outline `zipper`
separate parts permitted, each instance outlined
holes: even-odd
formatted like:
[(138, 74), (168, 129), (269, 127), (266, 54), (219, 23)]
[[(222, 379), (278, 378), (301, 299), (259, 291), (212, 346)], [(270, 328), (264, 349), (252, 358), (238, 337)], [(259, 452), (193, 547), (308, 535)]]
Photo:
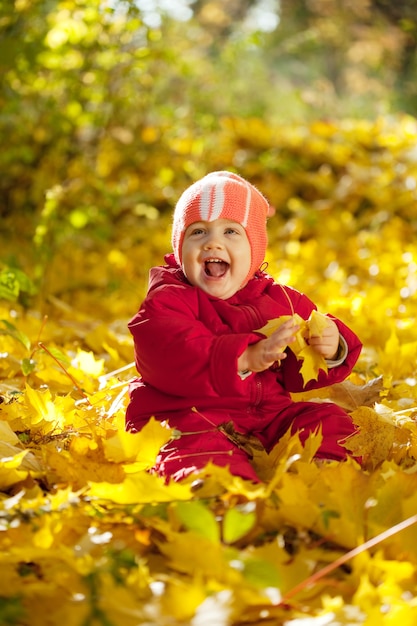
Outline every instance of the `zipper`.
[[(255, 331), (257, 329), (262, 327), (263, 323), (263, 318), (260, 316), (256, 307), (252, 305), (241, 305), (241, 309), (243, 309), (249, 322), (251, 331)], [(263, 395), (262, 390), (263, 386), (259, 376), (255, 374), (256, 378), (255, 387), (255, 397), (248, 410), (255, 412), (261, 403), (262, 397)]]
[(256, 389), (255, 400), (252, 407), (256, 408), (259, 406), (262, 398), (262, 383), (258, 375), (256, 378)]

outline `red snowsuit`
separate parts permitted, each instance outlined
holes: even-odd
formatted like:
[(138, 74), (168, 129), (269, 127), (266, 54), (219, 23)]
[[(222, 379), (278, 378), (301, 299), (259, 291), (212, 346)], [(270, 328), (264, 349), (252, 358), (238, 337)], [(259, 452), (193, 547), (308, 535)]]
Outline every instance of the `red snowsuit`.
[(130, 401), (126, 415), (126, 429), (138, 432), (152, 415), (184, 434), (162, 448), (155, 469), (162, 475), (179, 479), (210, 462), (229, 467), (232, 473), (249, 479), (258, 480), (245, 452), (232, 443), (216, 426), (232, 421), (236, 431), (249, 435), (256, 435), (268, 452), (289, 428), (299, 432), (302, 441), (321, 424), (323, 441), (317, 456), (329, 459), (344, 459), (347, 451), (337, 443), (355, 430), (350, 418), (341, 408), (331, 403), (294, 402), (289, 393), (326, 386), (343, 381), (350, 373), (360, 354), (361, 343), (354, 333), (340, 321), (332, 317), (348, 346), (348, 353), (343, 363), (320, 373), (317, 381), (310, 381), (305, 386), (299, 371), (301, 364), (290, 350), (280, 366), (253, 374), (242, 380), (237, 371), (237, 359), (247, 347), (263, 336), (254, 332), (272, 319), (295, 312), (306, 320), (315, 306), (306, 296), (291, 288), (281, 286), (263, 272), (258, 272), (248, 284), (227, 300), (215, 298), (189, 283), (171, 254), (166, 256), (167, 266), (151, 268), (148, 294), (139, 311), (128, 324), (134, 339), (136, 364), (141, 376), (130, 384)]

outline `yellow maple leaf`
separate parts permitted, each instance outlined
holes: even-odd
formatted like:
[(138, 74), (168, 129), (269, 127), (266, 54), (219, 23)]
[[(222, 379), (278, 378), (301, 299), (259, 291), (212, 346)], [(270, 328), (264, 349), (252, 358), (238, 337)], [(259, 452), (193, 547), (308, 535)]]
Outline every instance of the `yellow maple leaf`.
[(28, 471), (21, 468), (23, 461), (28, 451), (26, 450), (22, 450), (10, 456), (0, 459), (0, 490), (5, 491), (13, 485), (25, 480), (28, 475)]
[(183, 621), (192, 619), (197, 609), (203, 602), (206, 598), (206, 588), (198, 576), (191, 579), (183, 580), (180, 578), (169, 580), (161, 600), (166, 614), (177, 620)]
[(274, 318), (270, 320), (261, 328), (254, 331), (261, 333), (267, 337), (271, 336), (276, 330), (282, 326), (285, 322), (293, 317), (292, 315), (285, 315), (277, 318)]
[(191, 499), (192, 494), (190, 485), (175, 483), (166, 484), (164, 479), (156, 475), (142, 471), (135, 474), (131, 474), (127, 475), (123, 482), (117, 484), (104, 482), (96, 483), (90, 482), (88, 494), (93, 497), (110, 501), (119, 504), (129, 504), (166, 502)]
[(103, 440), (103, 445), (105, 456), (109, 461), (127, 463), (135, 463), (135, 467), (136, 471), (143, 469), (149, 469), (155, 464), (155, 460), (160, 448), (168, 442), (172, 435), (172, 431), (168, 428), (152, 417), (146, 425), (137, 433), (130, 433), (120, 429), (115, 435), (106, 440)]
[(20, 443), (19, 439), (10, 426), (6, 421), (0, 419), (0, 442), (15, 445), (19, 445)]
[(325, 315), (321, 313), (316, 310), (313, 310), (310, 315), (308, 322), (309, 336), (322, 336), (323, 331), (329, 324), (329, 318)]
[(357, 433), (349, 437), (344, 444), (354, 455), (363, 458), (363, 463), (373, 468), (383, 461), (388, 459), (396, 438), (396, 435), (400, 435), (399, 430), (392, 421), (386, 414), (380, 413), (370, 407), (362, 406), (352, 412), (351, 416), (354, 423), (359, 429)]
[[(109, 573), (105, 572), (100, 574), (100, 592), (99, 605), (101, 614), (105, 615), (108, 624), (123, 624), (126, 626), (132, 626), (148, 622), (144, 613), (143, 600), (140, 594), (140, 588), (144, 589), (148, 583), (149, 576), (147, 568), (141, 563), (136, 569), (137, 571), (133, 577), (130, 572), (123, 584), (115, 584), (113, 576)], [(77, 624), (88, 623), (88, 618), (78, 622)], [(65, 616), (64, 619), (62, 623), (66, 623)]]
[(414, 375), (414, 367), (417, 357), (417, 341), (407, 341), (401, 340), (396, 330), (392, 330), (390, 335), (385, 344), (378, 351), (378, 370), (387, 378), (389, 374), (395, 379), (399, 380), (404, 379), (410, 376)]
[(24, 393), (17, 398), (17, 401), (2, 405), (2, 410), (9, 424), (15, 432), (28, 429), (44, 435), (54, 432), (55, 434), (61, 432), (68, 426), (85, 427), (86, 420), (83, 416), (82, 411), (78, 409), (73, 399), (69, 396), (61, 396), (52, 394), (50, 389), (41, 389), (37, 390), (26, 384)]
[(62, 426), (65, 420), (63, 413), (57, 410), (57, 408), (53, 401), (51, 392), (47, 389), (43, 391), (39, 391), (32, 388), (28, 385), (26, 385), (25, 392), (25, 397), (26, 407), (29, 409), (31, 417), (30, 422), (31, 426), (38, 424), (43, 421), (48, 422), (52, 422), (58, 426)]
[(156, 544), (161, 552), (169, 561), (172, 567), (176, 570), (185, 573), (192, 573), (194, 576), (196, 571), (201, 576), (218, 580), (220, 575), (222, 580), (227, 579), (229, 584), (235, 582), (236, 584), (241, 583), (242, 578), (239, 570), (228, 569), (227, 556), (222, 547), (221, 543), (214, 543), (209, 539), (193, 532), (184, 532), (182, 533), (172, 533), (167, 541), (156, 540)]
[(298, 358), (303, 360), (300, 372), (305, 383), (311, 380), (317, 380), (319, 371), (320, 369), (326, 372), (328, 371), (327, 364), (323, 356), (321, 355), (309, 345), (305, 345), (307, 346), (297, 354)]
[(48, 474), (48, 478), (51, 482), (66, 486), (71, 485), (74, 490), (82, 489), (90, 481), (105, 481), (112, 484), (120, 482), (124, 479), (125, 473), (122, 466), (117, 464), (113, 464), (106, 461), (100, 445), (95, 448), (88, 445), (86, 438), (81, 438), (84, 440), (75, 442), (75, 439), (73, 439), (68, 450), (62, 449), (55, 449), (50, 446), (44, 446), (43, 451)]
[(269, 337), (289, 319), (294, 319), (295, 323), (300, 327), (295, 336), (295, 341), (288, 346), (298, 359), (303, 361), (300, 371), (305, 384), (311, 380), (317, 380), (320, 369), (328, 371), (327, 365), (325, 360), (318, 352), (308, 345), (305, 336), (321, 336), (323, 330), (328, 324), (328, 320), (326, 316), (314, 310), (310, 316), (309, 320), (304, 320), (299, 314), (281, 316), (268, 321), (263, 327), (255, 331)]
[(72, 362), (72, 369), (76, 374), (80, 370), (85, 374), (90, 375), (94, 377), (99, 377), (103, 372), (104, 363), (104, 359), (100, 358), (96, 358), (93, 352), (89, 352), (79, 349), (76, 356)]

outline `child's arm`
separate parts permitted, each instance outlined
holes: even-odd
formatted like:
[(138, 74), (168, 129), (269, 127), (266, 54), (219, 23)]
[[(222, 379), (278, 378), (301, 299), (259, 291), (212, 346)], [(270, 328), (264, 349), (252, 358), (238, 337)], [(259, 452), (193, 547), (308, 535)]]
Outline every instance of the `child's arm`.
[(128, 324), (134, 340), (136, 365), (143, 381), (161, 392), (185, 399), (202, 397), (209, 398), (247, 396), (247, 386), (243, 385), (237, 371), (237, 358), (250, 344), (260, 342), (259, 334), (247, 332), (224, 332), (222, 323), (215, 315), (213, 320), (206, 314), (201, 316), (200, 295), (199, 290), (189, 290), (187, 297), (183, 297), (186, 287), (172, 288), (168, 287), (154, 292), (142, 304), (138, 313)]
[[(238, 360), (238, 372), (258, 372), (266, 370), (275, 362), (280, 362), (286, 358), (287, 354), (285, 351), (286, 346), (292, 343), (299, 328), (292, 319), (286, 322), (276, 331), (269, 337), (247, 347)], [(327, 327), (323, 329), (321, 336), (312, 336), (308, 338), (308, 344), (329, 362), (337, 358), (339, 352), (340, 342), (340, 336), (338, 328), (334, 321), (329, 318)]]

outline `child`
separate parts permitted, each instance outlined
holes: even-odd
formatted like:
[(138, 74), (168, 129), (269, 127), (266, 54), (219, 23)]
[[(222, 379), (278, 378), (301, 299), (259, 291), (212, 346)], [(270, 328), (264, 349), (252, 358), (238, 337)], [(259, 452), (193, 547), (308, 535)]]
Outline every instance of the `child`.
[(148, 293), (139, 311), (128, 325), (134, 339), (136, 364), (141, 376), (131, 383), (129, 404), (126, 416), (126, 429), (138, 432), (152, 416), (165, 421), (182, 434), (161, 449), (155, 468), (160, 475), (178, 480), (203, 467), (210, 461), (220, 466), (229, 466), (231, 473), (255, 481), (259, 480), (244, 449), (233, 442), (224, 432), (225, 425), (244, 436), (256, 437), (268, 452), (289, 428), (299, 433), (302, 442), (320, 426), (324, 437), (317, 458), (343, 460), (347, 451), (338, 443), (355, 431), (348, 414), (333, 403), (294, 402), (289, 393), (322, 387), (343, 381), (350, 373), (360, 354), (361, 344), (356, 335), (339, 320), (331, 316), (321, 336), (310, 337), (309, 344), (327, 360), (328, 372), (320, 370), (318, 379), (304, 384), (300, 371), (301, 363), (287, 346), (291, 345), (299, 328), (291, 317), (268, 338), (258, 332), (269, 320), (298, 313), (306, 321), (316, 307), (306, 296), (289, 287), (278, 284), (261, 269), (267, 246), (266, 222), (269, 211), (268, 202), (256, 188), (236, 174), (221, 171), (210, 173), (187, 189), (180, 198), (174, 212), (172, 239), (174, 253), (166, 256), (166, 265), (151, 269)]

